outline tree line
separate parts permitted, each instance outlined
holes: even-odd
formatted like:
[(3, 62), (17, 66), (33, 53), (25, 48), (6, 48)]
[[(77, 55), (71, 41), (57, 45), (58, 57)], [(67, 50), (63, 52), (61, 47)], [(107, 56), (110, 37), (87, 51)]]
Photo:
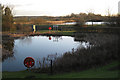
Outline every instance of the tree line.
[(17, 25), (12, 24), (16, 22), (28, 23), (29, 24), (46, 25), (46, 24), (49, 25), (47, 22), (48, 21), (62, 21), (69, 22), (73, 21), (77, 22), (77, 26), (83, 26), (86, 21), (93, 20), (104, 20), (102, 21), (107, 22), (106, 25), (109, 26), (116, 27), (114, 26), (119, 27), (120, 25), (120, 15), (112, 16), (102, 16), (101, 14), (87, 13), (81, 13), (77, 14), (71, 13), (70, 15), (62, 16), (55, 17), (51, 16), (35, 16), (37, 17), (33, 16), (29, 16), (17, 17), (13, 17), (12, 10), (10, 7), (6, 6), (7, 7), (3, 6), (2, 7), (2, 30), (5, 31), (12, 31), (16, 30), (17, 26), (16, 28)]
[(112, 27), (120, 27), (120, 15), (118, 14), (119, 15), (114, 15), (102, 16), (101, 14), (87, 13), (89, 14), (83, 13), (76, 14), (72, 13), (71, 15), (65, 16), (71, 18), (77, 22), (77, 26), (82, 26), (86, 23), (85, 22), (89, 21), (93, 22), (91, 21), (95, 22), (94, 21), (98, 22), (96, 21), (100, 22), (99, 21), (105, 22), (105, 26)]
[(12, 10), (7, 6), (8, 7), (2, 6), (2, 30), (5, 31), (9, 31), (14, 27), (13, 22), (14, 22), (13, 19)]
[(77, 14), (71, 13), (70, 15), (62, 16), (55, 17), (51, 16), (26, 16), (18, 17), (14, 17), (16, 23), (17, 22), (32, 22), (32, 24), (39, 24), (37, 25), (42, 24), (48, 24), (47, 21), (58, 21), (73, 22), (74, 21), (78, 23), (77, 26), (81, 26), (85, 24), (84, 23), (88, 21), (92, 20), (96, 21), (95, 20), (106, 22), (106, 25), (109, 26), (119, 26), (120, 22), (119, 24), (120, 20), (119, 21), (120, 17), (119, 15), (113, 16), (107, 15), (109, 16), (102, 16), (101, 14), (87, 13), (81, 13)]

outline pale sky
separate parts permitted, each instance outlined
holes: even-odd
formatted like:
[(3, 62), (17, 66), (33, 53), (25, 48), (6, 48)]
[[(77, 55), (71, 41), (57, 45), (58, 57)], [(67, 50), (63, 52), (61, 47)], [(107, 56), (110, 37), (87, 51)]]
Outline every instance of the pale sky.
[(0, 0), (0, 3), (3, 5), (8, 5), (13, 7), (13, 10), (14, 16), (63, 16), (68, 15), (72, 13), (76, 13), (76, 14), (81, 12), (86, 13), (88, 12), (86, 11), (92, 10), (95, 14), (99, 14), (106, 15), (107, 13), (107, 9), (110, 9), (111, 14), (117, 14), (118, 12), (118, 3), (120, 0)]

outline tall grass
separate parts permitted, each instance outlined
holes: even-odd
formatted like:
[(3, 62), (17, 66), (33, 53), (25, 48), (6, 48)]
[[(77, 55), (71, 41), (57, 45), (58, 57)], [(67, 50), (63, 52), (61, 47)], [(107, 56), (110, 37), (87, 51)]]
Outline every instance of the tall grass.
[[(86, 36), (83, 38), (85, 39), (92, 42), (96, 42), (96, 45), (91, 48), (92, 47), (90, 47), (86, 49), (85, 48), (83, 49), (78, 48), (76, 51), (72, 52), (68, 52), (64, 53), (65, 54), (61, 57), (57, 58), (57, 59), (53, 65), (54, 67), (54, 71), (58, 72), (63, 71), (63, 72), (66, 71), (72, 71), (74, 70), (79, 71), (95, 67), (103, 65), (108, 63), (112, 61), (113, 60), (117, 60), (118, 58), (118, 36), (114, 35), (111, 34), (111, 35), (106, 34), (106, 37), (104, 36), (105, 34), (98, 34), (94, 35), (96, 34), (90, 36), (89, 34), (89, 37), (86, 33)], [(91, 36), (95, 36), (94, 38)]]
[[(86, 49), (87, 48), (82, 48), (82, 49), (79, 47), (71, 52), (67, 52), (62, 55), (63, 56), (56, 57), (56, 58), (53, 62), (53, 72), (59, 73), (62, 72), (79, 71), (100, 66), (107, 64), (113, 60), (117, 60), (118, 58), (118, 36), (114, 34), (95, 34), (91, 33), (91, 34), (84, 33), (80, 35), (77, 35), (78, 40), (82, 39), (81, 38), (93, 44), (95, 46), (91, 46)], [(42, 67), (39, 69), (34, 70), (36, 69), (33, 70), (36, 72), (48, 72), (46, 73), (50, 72), (50, 65), (49, 63), (47, 67)]]

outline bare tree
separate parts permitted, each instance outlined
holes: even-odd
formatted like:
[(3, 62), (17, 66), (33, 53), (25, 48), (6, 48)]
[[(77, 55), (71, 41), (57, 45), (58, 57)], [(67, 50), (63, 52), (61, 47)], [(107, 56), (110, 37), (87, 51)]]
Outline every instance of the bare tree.
[(111, 16), (111, 10), (112, 9), (108, 8), (106, 10), (106, 16)]
[(95, 10), (94, 12), (94, 9), (88, 9), (86, 12), (89, 14), (94, 14)]

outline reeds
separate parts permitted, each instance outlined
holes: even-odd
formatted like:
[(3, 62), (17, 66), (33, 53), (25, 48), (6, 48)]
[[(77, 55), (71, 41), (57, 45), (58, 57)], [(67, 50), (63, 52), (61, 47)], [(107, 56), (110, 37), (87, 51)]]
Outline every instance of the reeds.
[(113, 60), (117, 60), (118, 58), (118, 36), (110, 34), (91, 34), (93, 35), (89, 34), (90, 35), (86, 34), (86, 38), (85, 36), (84, 39), (90, 42), (94, 42), (92, 43), (96, 46), (91, 47), (93, 48), (89, 47), (87, 49), (83, 48), (82, 49), (78, 47), (79, 48), (75, 51), (73, 52), (69, 52), (63, 53), (65, 54), (61, 57), (57, 58), (54, 65), (52, 65), (56, 68), (54, 68), (56, 72), (62, 71), (66, 71), (81, 70), (79, 71), (83, 70), (98, 66), (100, 66), (108, 63)]

